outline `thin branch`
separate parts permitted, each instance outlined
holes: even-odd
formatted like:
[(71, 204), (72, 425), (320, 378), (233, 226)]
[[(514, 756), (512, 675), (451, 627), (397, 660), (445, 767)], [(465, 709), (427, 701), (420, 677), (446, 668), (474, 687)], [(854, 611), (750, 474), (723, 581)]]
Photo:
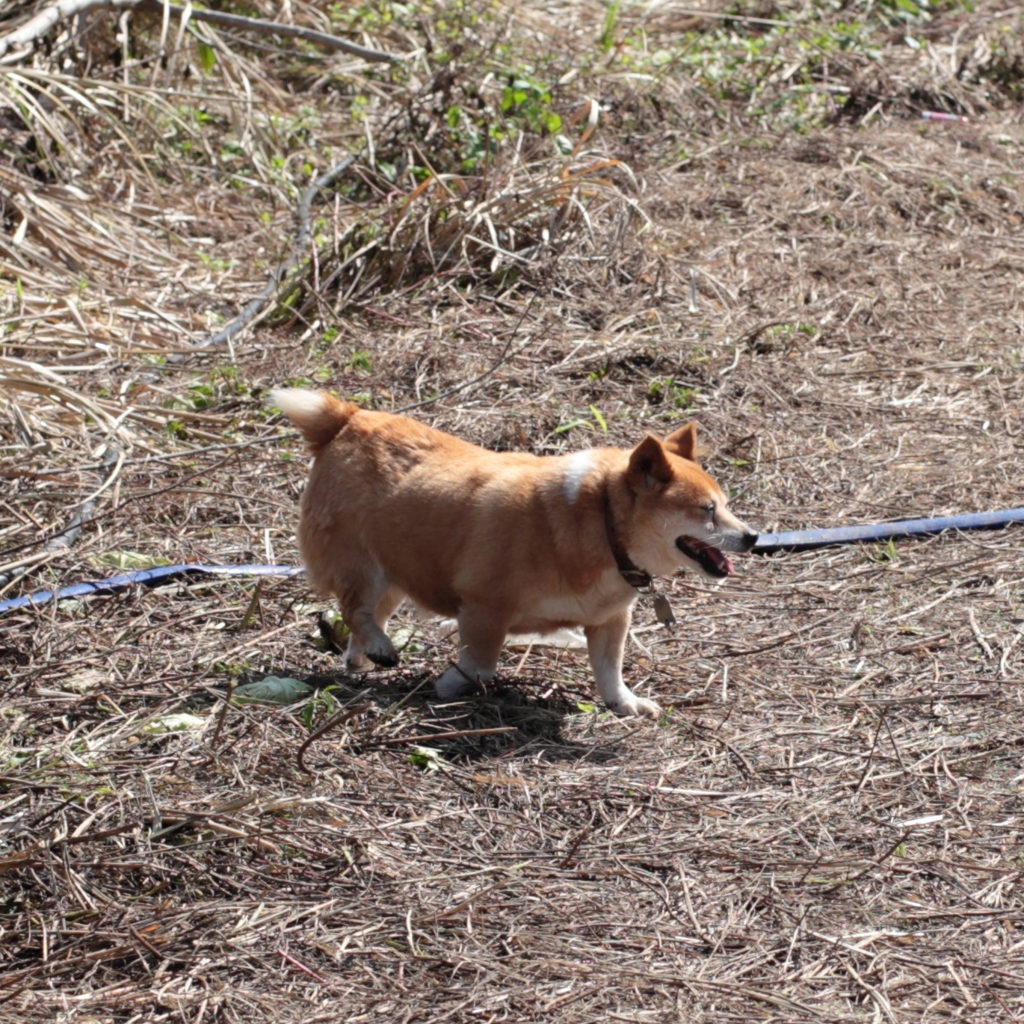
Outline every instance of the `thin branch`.
[(311, 775), (316, 774), (304, 762), (304, 755), (307, 749), (313, 742), (321, 737), (329, 730), (373, 708), (372, 702), (367, 702), (350, 709), (343, 709), (311, 733), (300, 746), (297, 755), (297, 763), (300, 770)]
[[(115, 445), (110, 445), (100, 466), (104, 471), (101, 485), (96, 491), (78, 505), (75, 515), (61, 531), (48, 539), (43, 548), (42, 554), (53, 554), (68, 549), (74, 545), (82, 531), (83, 526), (92, 521), (98, 497), (113, 481), (124, 465), (124, 454)], [(32, 555), (32, 559), (26, 559), (24, 565), (11, 567), (12, 571), (0, 575), (0, 588), (4, 588), (14, 580), (25, 574), (37, 557)]]
[(95, 8), (104, 7), (119, 9), (135, 6), (138, 0), (59, 0), (54, 4), (45, 8), (16, 29), (0, 38), (0, 58), (7, 54), (10, 48), (31, 43), (47, 34), (59, 22)]
[[(211, 10), (192, 7), (189, 16), (191, 20), (201, 21), (264, 34), (274, 34), (303, 39), (327, 48), (351, 54), (371, 62), (388, 63), (400, 63), (406, 59), (405, 55), (397, 55), (365, 47), (326, 33), (293, 25)], [(138, 0), (143, 7), (164, 9), (165, 5), (159, 0)], [(171, 13), (180, 17), (185, 12), (184, 8), (174, 4), (167, 4)]]
[(395, 414), (403, 414), (414, 409), (426, 407), (468, 388), (480, 382), (491, 375), (505, 363), (525, 349), (533, 339), (529, 337), (518, 347), (514, 351), (510, 351), (512, 343), (515, 339), (521, 326), (532, 308), (538, 293), (534, 292), (527, 303), (512, 331), (498, 359), (487, 369), (476, 377), (450, 388), (434, 397), (406, 405), (396, 410)]
[(195, 343), (195, 347), (205, 347), (224, 344), (259, 317), (277, 291), (284, 278), (303, 258), (308, 246), (311, 233), (311, 205), (318, 192), (330, 185), (343, 174), (356, 159), (355, 155), (350, 155), (315, 180), (306, 190), (301, 198), (296, 211), (299, 228), (292, 249), (292, 254), (275, 269), (263, 289), (244, 308), (238, 316), (218, 332)]
[[(222, 12), (190, 7), (188, 11), (188, 19), (226, 26), (258, 33), (280, 35), (303, 39), (328, 49), (345, 52), (371, 62), (398, 63), (406, 59), (404, 55), (397, 55), (372, 49), (329, 34), (297, 26)], [(99, 8), (128, 9), (139, 7), (154, 9), (182, 18), (187, 9), (174, 4), (166, 4), (158, 0), (59, 0), (50, 6), (45, 8), (18, 28), (0, 38), (0, 59), (12, 48), (30, 44), (46, 35), (59, 23), (89, 10)]]
[(468, 737), (486, 735), (505, 734), (518, 731), (518, 726), (502, 726), (500, 727), (470, 729), (388, 738), (361, 745), (361, 750), (365, 752), (380, 747), (386, 747), (407, 744), (417, 744), (440, 740), (445, 740)]

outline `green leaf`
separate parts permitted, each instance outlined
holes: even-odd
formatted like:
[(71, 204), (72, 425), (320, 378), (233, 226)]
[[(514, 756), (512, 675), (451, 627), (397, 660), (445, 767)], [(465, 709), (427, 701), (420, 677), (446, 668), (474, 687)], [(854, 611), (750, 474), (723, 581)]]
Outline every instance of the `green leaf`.
[(88, 559), (94, 565), (114, 568), (122, 570), (143, 570), (159, 566), (164, 566), (172, 564), (169, 558), (125, 550), (107, 551)]
[(588, 420), (577, 418), (555, 428), (554, 433), (559, 434), (565, 433), (578, 427), (584, 427), (591, 428), (592, 424)]
[(439, 771), (441, 758), (439, 752), (429, 747), (414, 746), (409, 756), (409, 763), (415, 766), (431, 771)]
[(366, 351), (352, 349), (348, 364), (348, 368), (356, 370), (361, 370), (369, 373), (372, 369), (370, 353)]
[(84, 669), (65, 679), (60, 685), (62, 690), (69, 693), (82, 694), (108, 681), (110, 677), (105, 673), (95, 669)]
[(141, 726), (140, 732), (147, 735), (157, 735), (169, 732), (180, 731), (189, 731), (199, 729), (205, 726), (207, 720), (198, 716), (186, 713), (170, 713), (153, 718)]
[(269, 676), (263, 679), (238, 686), (233, 692), (232, 699), (241, 703), (272, 704), (284, 705), (294, 703), (311, 693), (313, 689), (309, 684), (293, 678)]
[(598, 408), (594, 405), (590, 405), (589, 408), (594, 419), (603, 433), (608, 433), (608, 428), (607, 423), (604, 417)]
[(204, 74), (209, 74), (215, 65), (217, 59), (215, 50), (210, 46), (201, 42), (198, 45), (198, 53), (200, 64)]
[(620, 5), (620, 0), (614, 0), (608, 7), (602, 33), (599, 38), (599, 42), (603, 50), (607, 51), (613, 46), (615, 41), (614, 36)]

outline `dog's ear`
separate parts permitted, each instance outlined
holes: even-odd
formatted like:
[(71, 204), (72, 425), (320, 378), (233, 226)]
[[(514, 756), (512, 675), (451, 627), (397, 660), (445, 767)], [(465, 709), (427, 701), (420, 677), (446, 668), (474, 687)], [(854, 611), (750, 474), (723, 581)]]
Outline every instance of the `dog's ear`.
[(699, 455), (704, 453), (697, 440), (697, 430), (695, 421), (690, 421), (669, 435), (664, 442), (664, 447), (669, 451), (678, 456), (691, 461), (696, 462)]
[(665, 449), (660, 440), (652, 435), (647, 435), (631, 453), (628, 470), (628, 481), (635, 491), (650, 488), (655, 482), (666, 483), (672, 478), (672, 470)]

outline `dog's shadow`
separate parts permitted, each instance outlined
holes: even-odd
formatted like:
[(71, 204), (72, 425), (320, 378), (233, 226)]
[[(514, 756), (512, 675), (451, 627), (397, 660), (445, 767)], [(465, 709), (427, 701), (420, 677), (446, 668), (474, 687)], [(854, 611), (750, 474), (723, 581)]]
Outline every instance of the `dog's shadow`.
[[(614, 736), (592, 742), (566, 735), (568, 717), (581, 714), (579, 698), (543, 680), (496, 681), (485, 689), (454, 700), (441, 701), (433, 691), (433, 675), (398, 673), (354, 677), (342, 674), (319, 674), (302, 676), (326, 705), (319, 719), (307, 723), (312, 735), (333, 719), (348, 732), (346, 747), (356, 753), (385, 748), (407, 757), (421, 748), (426, 759), (432, 752), (449, 763), (470, 765), (500, 759), (529, 757), (561, 762), (585, 759), (595, 764), (617, 760), (619, 744)], [(321, 759), (311, 750), (306, 759), (310, 766)], [(359, 715), (343, 721), (347, 713), (363, 707)], [(325, 741), (333, 738), (328, 727), (323, 731)]]

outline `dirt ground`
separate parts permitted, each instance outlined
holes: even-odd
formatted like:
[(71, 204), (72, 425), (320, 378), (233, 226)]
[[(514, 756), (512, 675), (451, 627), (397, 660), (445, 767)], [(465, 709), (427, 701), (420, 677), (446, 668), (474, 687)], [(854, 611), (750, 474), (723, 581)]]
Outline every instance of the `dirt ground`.
[[(303, 381), (413, 416), (489, 447), (551, 453), (634, 442), (692, 418), (736, 513), (761, 532), (1019, 507), (1024, 349), (1024, 132), (1013, 62), (1021, 12), (979, 2), (977, 9), (915, 7), (920, 21), (871, 22), (873, 8), (743, 7), (753, 21), (723, 22), (679, 6), (526, 5), (456, 25), (459, 40), (526, 38), (537, 81), (574, 81), (512, 103), (530, 129), (516, 159), (503, 136), (492, 164), (468, 152), (466, 56), (437, 57), (450, 7), (376, 23), (354, 6), (331, 22), (296, 4), (294, 20), (402, 53), (432, 43), (433, 78), (397, 83), (375, 65), (335, 68), (333, 86), (230, 35), (210, 75), (210, 154), (180, 149), (193, 168), (153, 190), (119, 136), (88, 165), (42, 157), (10, 128), (1, 154), (0, 599), (159, 563), (297, 563), (293, 528), (307, 464), (295, 435), (264, 404), (268, 387)], [(478, 697), (443, 705), (429, 684), (455, 654), (445, 627), (399, 612), (395, 634), (405, 650), (399, 669), (346, 678), (317, 625), (324, 609), (299, 578), (189, 580), (0, 615), (0, 1018), (12, 1022), (659, 1022), (1024, 1020), (1024, 705), (1024, 559), (1020, 526), (1000, 531), (737, 559), (738, 573), (719, 586), (686, 575), (666, 582), (680, 625), (669, 635), (641, 603), (627, 656), (629, 684), (670, 709), (659, 723), (614, 719), (594, 702), (584, 650), (508, 646), (495, 685)], [(270, 110), (314, 110), (329, 153), (289, 126), (297, 157), (281, 164), (304, 183), (369, 137), (375, 148), (314, 200), (315, 236), (270, 317), (217, 349), (192, 345), (240, 311), (289, 249), (296, 197), (258, 159), (272, 122), (221, 119), (215, 101), (242, 83)], [(233, 687), (271, 674), (311, 681), (315, 695), (283, 707), (224, 700)], [(639, 58), (682, 41), (708, 58), (652, 72)], [(872, 45), (831, 48), (830, 64), (785, 71), (843, 31)], [(778, 52), (753, 91), (735, 92), (768, 37)], [(399, 166), (455, 153), (462, 163), (414, 181)], [(230, 184), (236, 140), (253, 165), (251, 190)], [(718, 92), (707, 83), (719, 50), (736, 64)], [(81, 501), (90, 512), (72, 544), (58, 541)], [(440, 132), (415, 124), (411, 95), (423, 96)], [(563, 130), (576, 150), (553, 160), (549, 136)], [(922, 121), (922, 109), (962, 118)]]

